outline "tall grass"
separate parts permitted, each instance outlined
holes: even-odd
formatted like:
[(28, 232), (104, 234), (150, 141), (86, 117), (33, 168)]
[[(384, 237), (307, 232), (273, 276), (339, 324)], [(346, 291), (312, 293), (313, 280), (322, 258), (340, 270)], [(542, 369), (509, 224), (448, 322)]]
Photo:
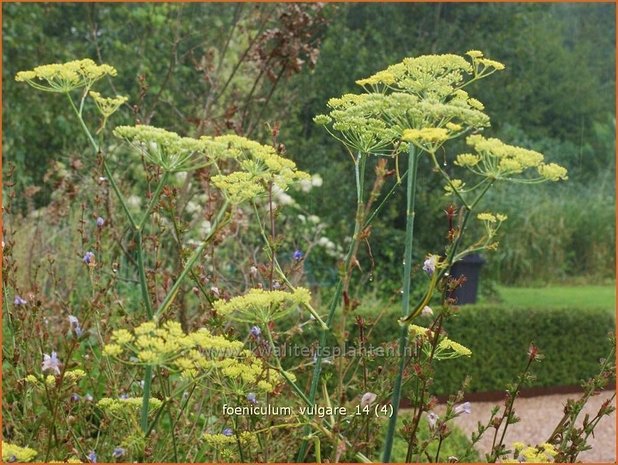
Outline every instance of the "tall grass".
[(490, 273), (501, 282), (507, 284), (536, 284), (562, 281), (574, 277), (586, 276), (591, 281), (611, 279), (615, 273), (615, 205), (613, 173), (609, 171), (592, 182), (585, 184), (569, 181), (560, 186), (551, 186), (551, 190), (542, 185), (529, 190), (513, 185), (494, 193), (495, 198), (490, 201), (493, 205), (501, 205), (500, 210), (508, 215), (509, 227), (503, 230), (499, 249), (489, 259)]

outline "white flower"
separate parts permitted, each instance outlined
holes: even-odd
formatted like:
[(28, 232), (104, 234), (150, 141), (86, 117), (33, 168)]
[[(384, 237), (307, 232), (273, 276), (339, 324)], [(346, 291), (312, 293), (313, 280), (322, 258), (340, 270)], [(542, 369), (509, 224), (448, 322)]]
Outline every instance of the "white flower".
[(317, 224), (320, 222), (320, 218), (316, 215), (310, 215), (308, 218), (308, 220), (310, 223)]
[(323, 181), (322, 177), (318, 174), (314, 174), (311, 179), (311, 183), (313, 187), (320, 187), (323, 185)]
[(310, 180), (302, 179), (298, 184), (301, 190), (306, 193), (311, 191), (312, 187), (313, 187), (311, 182)]
[(177, 172), (175, 175), (175, 177), (178, 183), (180, 184), (184, 183), (187, 177), (188, 172)]
[(139, 196), (135, 195), (131, 195), (127, 200), (127, 204), (128, 206), (136, 209), (140, 207), (141, 205), (141, 199)]
[(212, 230), (212, 226), (210, 221), (206, 220), (200, 224), (200, 234), (203, 236), (207, 236)]
[(457, 415), (463, 414), (461, 413), (470, 414), (471, 412), (471, 406), (470, 402), (463, 402), (465, 403), (459, 405), (454, 408), (454, 413)]
[(432, 429), (434, 428), (436, 423), (439, 418), (439, 416), (433, 412), (428, 412), (427, 414), (427, 418), (430, 428)]
[(51, 351), (51, 356), (47, 354), (43, 354), (42, 371), (44, 372), (50, 370), (55, 371), (59, 376), (61, 372), (60, 368), (62, 362), (57, 358), (57, 354), (55, 351)]
[(377, 396), (375, 393), (370, 392), (366, 392), (362, 397), (360, 402), (360, 406), (363, 408), (368, 406), (370, 405), (376, 400)]
[(306, 219), (305, 215), (300, 214), (296, 217), (300, 220), (300, 222), (304, 224), (305, 222), (306, 224)]
[(197, 203), (193, 201), (189, 201), (186, 206), (185, 208), (187, 212), (187, 213), (191, 215), (201, 210), (201, 206)]
[(421, 312), (421, 315), (424, 316), (428, 316), (430, 317), (434, 315), (433, 311), (429, 306), (425, 306)]

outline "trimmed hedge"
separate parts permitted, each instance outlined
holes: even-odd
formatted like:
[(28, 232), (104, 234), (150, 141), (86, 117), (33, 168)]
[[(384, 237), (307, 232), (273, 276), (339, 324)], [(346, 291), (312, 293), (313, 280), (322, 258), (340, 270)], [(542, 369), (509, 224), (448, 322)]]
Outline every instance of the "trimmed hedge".
[[(523, 309), (497, 305), (472, 305), (460, 307), (460, 311), (446, 322), (445, 328), (450, 338), (470, 348), (472, 352), (472, 357), (438, 362), (432, 393), (439, 395), (456, 393), (466, 375), (472, 377), (467, 392), (502, 391), (508, 383), (513, 383), (527, 361), (527, 351), (531, 342), (535, 343), (544, 357), (541, 363), (536, 363), (532, 372), (537, 376), (531, 387), (577, 385), (598, 372), (600, 359), (607, 355), (611, 347), (607, 334), (615, 330), (615, 315), (611, 310), (597, 309)], [(391, 341), (400, 331), (397, 319), (400, 311), (397, 306), (389, 309), (373, 330), (372, 343)], [(375, 309), (364, 308), (358, 311), (370, 321), (378, 314)], [(427, 325), (428, 321), (421, 321), (416, 324)]]

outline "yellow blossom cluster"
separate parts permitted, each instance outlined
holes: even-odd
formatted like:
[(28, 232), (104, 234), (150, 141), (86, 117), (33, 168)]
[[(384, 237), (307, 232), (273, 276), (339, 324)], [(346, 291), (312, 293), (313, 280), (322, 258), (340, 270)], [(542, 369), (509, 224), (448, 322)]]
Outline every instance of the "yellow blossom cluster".
[(22, 447), (3, 441), (2, 444), (2, 463), (17, 462), (29, 462), (33, 460), (37, 455), (37, 451), (33, 449), (26, 447)]
[[(486, 138), (480, 135), (471, 135), (466, 140), (467, 144), (472, 147), (476, 153), (464, 153), (457, 156), (455, 164), (465, 168), (481, 176), (496, 179), (524, 183), (533, 183), (545, 181), (555, 181), (568, 179), (566, 169), (554, 163), (545, 164), (543, 155), (535, 151), (506, 144), (498, 139), (494, 138)], [(516, 177), (530, 169), (536, 169), (538, 175), (525, 177)]]
[(448, 338), (449, 337), (443, 337), (438, 344), (434, 355), (436, 359), (440, 360), (456, 358), (463, 356), (467, 356), (468, 357), (472, 355), (471, 350), (459, 343)]
[(91, 91), (89, 93), (90, 97), (94, 100), (97, 107), (103, 116), (107, 118), (113, 114), (120, 106), (128, 101), (128, 98), (124, 96), (108, 97), (103, 97), (99, 92)]
[[(433, 355), (436, 360), (441, 360), (452, 359), (464, 356), (471, 356), (472, 354), (471, 350), (459, 343), (452, 340), (445, 336), (440, 335), (439, 338), (440, 338)], [(410, 337), (420, 341), (423, 352), (428, 356), (431, 352), (431, 344), (435, 333), (429, 329), (415, 324), (411, 324), (408, 329)]]
[(282, 380), (278, 373), (270, 369), (249, 350), (243, 350), (244, 345), (242, 341), (230, 340), (222, 336), (211, 334), (205, 327), (186, 335), (177, 321), (167, 321), (159, 327), (153, 322), (148, 321), (135, 328), (133, 332), (123, 329), (114, 331), (109, 344), (104, 347), (103, 353), (124, 363), (146, 365), (159, 365), (188, 379), (196, 379), (203, 376), (236, 393), (244, 393), (253, 388), (271, 393)]
[(188, 137), (182, 137), (176, 133), (148, 125), (138, 125), (136, 126), (119, 126), (113, 130), (114, 135), (126, 141), (146, 158), (150, 162), (160, 166), (165, 172), (179, 172), (195, 170), (206, 166), (214, 161), (218, 152), (218, 147), (206, 140), (199, 140)]
[[(143, 400), (142, 397), (129, 397), (127, 398), (103, 398), (96, 403), (97, 407), (111, 416), (118, 418), (126, 418), (127, 415), (134, 415), (138, 413), (142, 407)], [(152, 414), (162, 406), (162, 400), (155, 398), (149, 398), (149, 413)]]
[(219, 448), (237, 445), (238, 440), (243, 447), (253, 447), (257, 446), (257, 434), (250, 432), (244, 431), (236, 435), (213, 434), (207, 433), (203, 435), (204, 442), (212, 447)]
[(240, 168), (240, 170), (218, 175), (212, 177), (213, 184), (225, 194), (231, 202), (235, 204), (254, 199), (268, 191), (268, 185), (277, 185), (281, 190), (285, 190), (291, 185), (297, 182), (310, 179), (310, 175), (297, 169), (296, 165), (293, 161), (279, 155), (273, 147), (264, 145), (240, 136), (232, 135), (225, 135), (212, 138), (202, 137), (201, 140), (214, 144), (221, 149), (219, 157), (234, 160)]
[(549, 463), (554, 461), (554, 457), (559, 453), (552, 444), (546, 443), (536, 446), (527, 445), (521, 442), (515, 442), (512, 446), (514, 450), (513, 459), (506, 459), (502, 461), (505, 463), (519, 463), (523, 462), (534, 463)]
[(318, 115), (313, 121), (326, 126), (330, 133), (352, 150), (380, 155), (393, 152), (405, 146), (405, 142), (411, 142), (426, 151), (434, 152), (447, 140), (468, 131), (489, 126), (489, 118), (483, 113), (484, 105), (479, 101), (470, 97), (463, 87), (469, 83), (504, 67), (475, 53), (467, 58), (451, 54), (439, 55), (429, 55), (405, 59), (401, 62), (357, 82), (367, 93), (359, 95), (347, 94), (337, 99), (331, 99), (328, 104), (331, 111), (328, 115)]
[(21, 71), (16, 74), (15, 80), (19, 82), (25, 82), (39, 90), (50, 92), (67, 93), (75, 89), (84, 87), (89, 88), (98, 80), (106, 76), (115, 76), (118, 72), (111, 66), (106, 64), (98, 65), (91, 59), (83, 59), (71, 61), (61, 64), (52, 64), (37, 66), (33, 70), (25, 71)]
[(222, 315), (231, 315), (232, 318), (250, 323), (257, 321), (268, 322), (283, 317), (299, 306), (306, 306), (310, 304), (311, 296), (310, 292), (305, 288), (299, 287), (290, 292), (277, 290), (269, 291), (261, 289), (252, 289), (244, 295), (235, 297), (229, 300), (218, 300), (213, 305), (215, 310)]

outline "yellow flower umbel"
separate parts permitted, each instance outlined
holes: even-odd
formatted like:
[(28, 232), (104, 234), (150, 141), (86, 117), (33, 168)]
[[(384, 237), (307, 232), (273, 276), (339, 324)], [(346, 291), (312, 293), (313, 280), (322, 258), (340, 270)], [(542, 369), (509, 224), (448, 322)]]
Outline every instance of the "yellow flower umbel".
[(37, 451), (33, 449), (26, 447), (22, 447), (6, 442), (2, 442), (2, 460), (4, 463), (15, 462), (29, 462), (33, 460), (37, 455)]
[(281, 190), (285, 190), (291, 185), (297, 182), (311, 179), (308, 173), (298, 170), (294, 162), (279, 155), (273, 147), (263, 145), (257, 142), (236, 135), (227, 135), (214, 138), (202, 137), (202, 141), (213, 144), (222, 149), (219, 153), (219, 158), (233, 161), (240, 167), (240, 171), (234, 171), (228, 174), (217, 175), (212, 177), (213, 184), (222, 191), (231, 202), (236, 204), (255, 199), (259, 196), (267, 192), (269, 185), (277, 185)]
[(422, 56), (415, 58), (406, 58), (401, 62), (357, 82), (368, 93), (359, 95), (347, 94), (338, 99), (331, 99), (328, 104), (331, 111), (328, 115), (317, 115), (314, 122), (327, 126), (327, 130), (351, 150), (380, 155), (395, 152), (404, 148), (408, 141), (427, 151), (434, 152), (447, 140), (458, 136), (473, 129), (479, 129), (489, 126), (489, 118), (483, 112), (484, 105), (467, 94), (463, 87), (504, 67), (498, 63), (482, 58), (482, 54), (466, 58), (451, 54)]
[(251, 289), (246, 295), (235, 297), (227, 301), (221, 300), (216, 301), (213, 305), (215, 310), (222, 315), (229, 315), (235, 320), (251, 323), (258, 321), (263, 323), (267, 323), (283, 317), (288, 314), (299, 306), (306, 306), (310, 304), (311, 295), (307, 289), (298, 287), (292, 292), (288, 292), (276, 290), (270, 291), (259, 289)]
[(234, 341), (221, 336), (211, 334), (207, 329), (203, 328), (186, 335), (177, 321), (167, 321), (160, 328), (153, 322), (146, 322), (135, 328), (133, 332), (123, 329), (113, 331), (110, 343), (104, 347), (103, 354), (128, 365), (147, 365), (164, 367), (171, 372), (180, 374), (183, 378), (196, 380), (206, 378), (229, 393), (244, 395), (248, 392), (259, 390), (271, 393), (282, 380), (278, 373), (268, 367), (250, 351), (243, 349), (244, 345), (243, 341)]
[[(476, 154), (466, 153), (458, 155), (455, 162), (456, 165), (463, 167), (480, 176), (495, 180), (503, 180), (521, 183), (536, 183), (548, 181), (568, 180), (567, 169), (553, 163), (545, 164), (543, 155), (535, 151), (506, 144), (498, 139), (494, 138), (486, 138), (480, 135), (471, 135), (466, 140), (467, 144), (473, 148)], [(529, 174), (532, 169), (536, 170), (537, 174)], [(526, 177), (520, 175), (527, 175)]]
[(523, 462), (536, 463), (547, 463), (554, 462), (554, 457), (559, 453), (552, 444), (545, 443), (534, 447), (532, 446), (527, 446), (521, 442), (515, 442), (512, 446), (514, 450), (513, 455), (513, 459), (506, 459), (502, 461), (505, 463), (519, 463)]
[(117, 72), (112, 66), (106, 64), (98, 65), (91, 59), (84, 59), (71, 61), (61, 64), (53, 64), (38, 66), (31, 70), (18, 72), (15, 78), (16, 81), (27, 83), (36, 89), (48, 92), (63, 93), (67, 93), (75, 89), (86, 87), (88, 89), (98, 80), (106, 76), (116, 76)]
[(206, 166), (212, 163), (217, 155), (218, 148), (214, 145), (203, 140), (180, 136), (176, 133), (148, 125), (139, 125), (137, 126), (120, 126), (114, 129), (114, 135), (126, 141), (152, 163), (160, 166), (164, 171), (172, 173), (195, 170)]
[(89, 94), (94, 101), (97, 107), (103, 118), (99, 132), (105, 127), (107, 120), (111, 115), (117, 111), (120, 106), (128, 101), (128, 98), (123, 96), (117, 96), (112, 98), (108, 97), (104, 97), (99, 93), (94, 91), (90, 91)]

